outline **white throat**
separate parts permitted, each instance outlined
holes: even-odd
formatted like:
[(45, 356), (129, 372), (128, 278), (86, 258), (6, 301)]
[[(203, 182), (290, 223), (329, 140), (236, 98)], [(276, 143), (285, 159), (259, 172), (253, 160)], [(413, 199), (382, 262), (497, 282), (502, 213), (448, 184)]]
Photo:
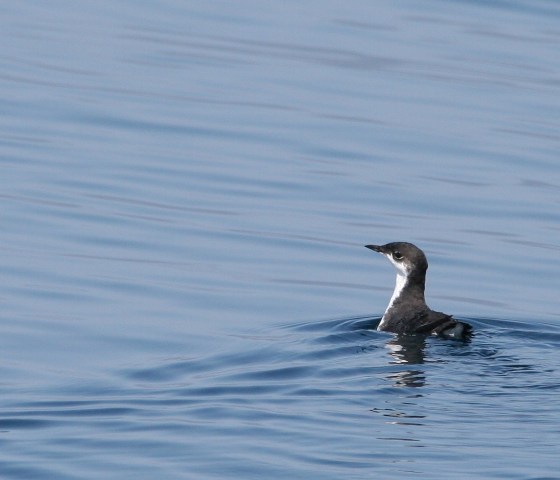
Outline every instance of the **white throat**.
[(407, 277), (407, 273), (405, 268), (403, 264), (396, 263), (391, 257), (392, 256), (387, 256), (393, 265), (397, 268), (397, 272), (395, 288), (394, 290), (388, 306), (377, 328), (378, 331), (383, 327), (387, 314), (401, 294), (406, 284)]

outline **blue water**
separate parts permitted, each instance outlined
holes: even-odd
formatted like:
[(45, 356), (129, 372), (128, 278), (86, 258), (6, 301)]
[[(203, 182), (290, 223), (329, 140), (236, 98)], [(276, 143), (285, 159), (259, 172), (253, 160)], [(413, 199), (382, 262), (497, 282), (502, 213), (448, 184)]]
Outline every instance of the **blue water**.
[[(0, 479), (310, 479), (420, 478), (558, 479), (560, 432), (560, 322), (558, 301), (560, 260), (560, 55), (560, 4), (545, 0), (508, 2), (428, 1), (265, 2), (251, 1), (70, 2), (25, 0), (0, 6), (0, 448)], [(475, 326), (471, 342), (398, 337), (374, 330), (394, 288), (394, 268), (362, 245), (406, 240), (420, 245), (429, 258), (427, 303)]]

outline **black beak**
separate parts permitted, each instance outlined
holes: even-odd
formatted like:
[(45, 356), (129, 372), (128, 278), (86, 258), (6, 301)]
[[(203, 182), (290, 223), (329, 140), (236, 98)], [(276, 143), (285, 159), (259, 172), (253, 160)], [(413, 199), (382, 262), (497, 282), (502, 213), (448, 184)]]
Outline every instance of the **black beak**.
[(374, 245), (365, 245), (366, 248), (373, 250), (377, 252), (382, 253), (382, 246)]

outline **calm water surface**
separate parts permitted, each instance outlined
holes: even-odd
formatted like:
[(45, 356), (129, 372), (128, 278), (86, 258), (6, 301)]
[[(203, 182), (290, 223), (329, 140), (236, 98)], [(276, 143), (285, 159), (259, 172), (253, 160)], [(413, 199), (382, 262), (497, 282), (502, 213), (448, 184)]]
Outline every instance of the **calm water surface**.
[[(560, 6), (554, 1), (484, 2), (455, 1), (243, 2), (35, 2), (26, 0), (1, 7), (0, 62), (0, 478), (13, 479), (423, 478), (558, 479), (560, 431), (560, 323), (558, 304), (560, 257), (560, 91)], [(374, 331), (393, 289), (393, 267), (362, 245), (398, 240), (417, 242), (429, 257), (428, 299), (431, 306), (473, 323), (477, 333), (469, 343), (395, 336)]]

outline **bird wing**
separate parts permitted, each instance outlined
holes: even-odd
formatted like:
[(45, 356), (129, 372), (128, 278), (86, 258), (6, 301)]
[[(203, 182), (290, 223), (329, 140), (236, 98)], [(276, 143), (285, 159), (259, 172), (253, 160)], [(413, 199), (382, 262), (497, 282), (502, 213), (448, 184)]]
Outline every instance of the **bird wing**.
[(441, 312), (429, 311), (417, 312), (419, 313), (415, 316), (414, 321), (417, 325), (413, 333), (423, 333), (425, 334), (434, 333), (438, 334), (456, 323), (452, 316)]
[(414, 331), (415, 333), (430, 334), (441, 336), (448, 338), (463, 339), (469, 338), (472, 332), (472, 326), (466, 323), (457, 321), (450, 316), (441, 312), (430, 311), (428, 312), (424, 312), (418, 320), (420, 322)]

